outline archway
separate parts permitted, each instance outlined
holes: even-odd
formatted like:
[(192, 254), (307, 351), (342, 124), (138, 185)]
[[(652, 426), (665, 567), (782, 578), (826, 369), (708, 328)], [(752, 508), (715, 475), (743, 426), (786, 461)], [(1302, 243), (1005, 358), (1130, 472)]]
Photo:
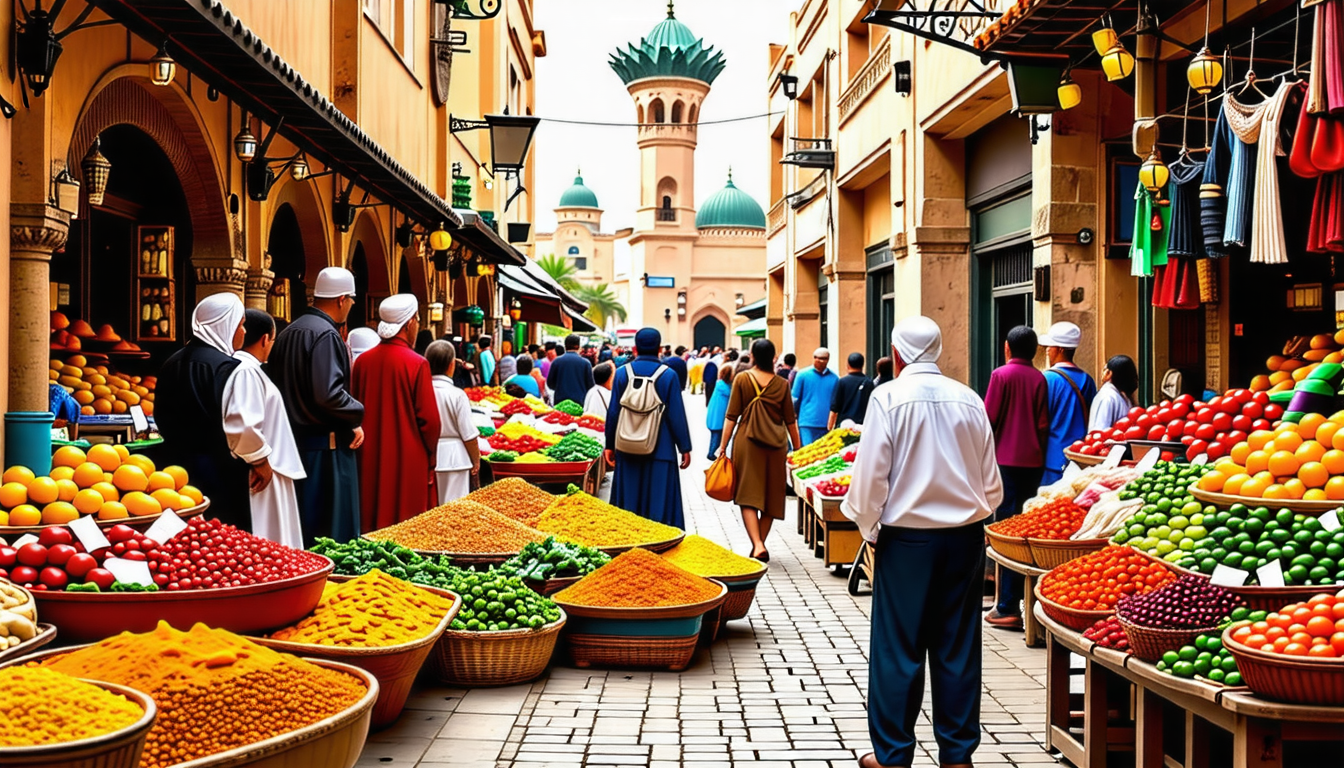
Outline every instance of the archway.
[(304, 238), (295, 212), (291, 204), (285, 203), (278, 208), (273, 216), (266, 244), (266, 252), (271, 260), (271, 269), (275, 276), (271, 295), (284, 300), (268, 302), (268, 309), (283, 319), (292, 320), (302, 314), (308, 306), (308, 271), (304, 255)]
[[(332, 231), (327, 214), (329, 208), (321, 202), (315, 182), (298, 182), (285, 173), (282, 180), (272, 189), (270, 197), (270, 209), (273, 227), (275, 217), (279, 216), (282, 208), (289, 207), (295, 219), (302, 246), (295, 254), (302, 263), (301, 273), (305, 276), (306, 288), (310, 290), (318, 272), (333, 263), (329, 257), (333, 247), (328, 241), (328, 235)], [(295, 297), (293, 303), (295, 307), (301, 306), (299, 298)], [(268, 246), (273, 258), (276, 251)]]
[[(351, 314), (351, 318), (362, 317), (363, 323), (347, 322), (347, 328), (361, 327), (376, 316), (379, 303), (391, 294), (388, 255), (377, 218), (367, 211), (363, 211), (351, 231), (348, 266), (355, 275), (357, 293), (355, 310)], [(356, 270), (357, 264), (362, 270), (363, 279), (361, 283), (361, 272)]]
[(693, 327), (693, 344), (695, 348), (720, 346), (718, 347), (726, 347), (726, 328), (724, 323), (713, 315), (707, 315), (696, 322)]
[(370, 278), (369, 273), (368, 262), (363, 243), (356, 242), (347, 268), (353, 273), (356, 291), (356, 299), (347, 319), (347, 329), (368, 327), (371, 316), (370, 307), (368, 300)]

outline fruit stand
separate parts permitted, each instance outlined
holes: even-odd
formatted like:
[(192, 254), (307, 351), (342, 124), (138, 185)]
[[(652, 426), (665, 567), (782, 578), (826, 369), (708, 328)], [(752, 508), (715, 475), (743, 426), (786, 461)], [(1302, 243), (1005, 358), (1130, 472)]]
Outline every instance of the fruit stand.
[(1046, 635), (1034, 612), (1035, 600), (1034, 590), (1037, 582), (1047, 571), (1012, 559), (991, 547), (986, 550), (987, 557), (999, 566), (1024, 577), (1023, 603), (1024, 641), (1028, 647), (1043, 647), (1046, 643)]
[(851, 564), (860, 550), (862, 538), (854, 524), (841, 512), (840, 507), (849, 486), (851, 470), (857, 453), (858, 431), (842, 427), (829, 432), (817, 441), (790, 454), (788, 467), (791, 487), (799, 500), (798, 533), (802, 534), (805, 542), (827, 567), (840, 568)]

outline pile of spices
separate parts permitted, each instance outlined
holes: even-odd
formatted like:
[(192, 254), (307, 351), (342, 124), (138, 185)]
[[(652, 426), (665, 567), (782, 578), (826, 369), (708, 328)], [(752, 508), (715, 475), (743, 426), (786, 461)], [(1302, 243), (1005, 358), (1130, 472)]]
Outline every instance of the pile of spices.
[(705, 577), (738, 576), (762, 571), (765, 567), (760, 561), (739, 555), (720, 545), (696, 534), (690, 534), (678, 545), (662, 555), (665, 560), (694, 574)]
[(518, 553), (527, 543), (544, 541), (546, 537), (533, 529), (484, 505), (471, 501), (459, 500), (435, 508), (400, 523), (366, 534), (366, 538), (379, 541), (389, 541), (420, 551), (483, 554), (500, 553)]
[(464, 497), (465, 500), (481, 504), (534, 528), (542, 512), (556, 500), (556, 496), (544, 491), (521, 478), (511, 477), (502, 479), (481, 488)]
[(49, 669), (30, 667), (11, 667), (0, 671), (0, 731), (0, 747), (20, 747), (66, 743), (100, 736), (131, 726), (145, 713), (138, 704), (95, 685)]
[(319, 603), (313, 613), (295, 625), (275, 632), (271, 638), (292, 642), (344, 647), (386, 647), (415, 641), (429, 636), (452, 607), (453, 601), (395, 578), (376, 569), (351, 581), (339, 583), (329, 582)]
[(658, 555), (643, 549), (635, 548), (619, 555), (607, 564), (568, 588), (553, 595), (556, 603), (600, 607), (656, 607), (694, 604), (716, 597), (722, 590), (721, 585), (698, 576), (668, 562)]
[(682, 534), (680, 529), (651, 521), (602, 501), (570, 485), (570, 494), (556, 500), (541, 516), (535, 528), (543, 532), (554, 535), (558, 538), (592, 547), (609, 547), (632, 546), (668, 541)]
[(153, 632), (142, 634), (123, 633), (77, 651), (44, 660), (41, 665), (72, 676), (96, 679), (132, 687), (153, 697), (159, 711), (141, 758), (140, 768), (164, 768), (291, 733), (344, 711), (364, 697), (368, 690), (360, 679), (263, 647), (232, 633), (198, 624), (185, 633), (161, 622)]

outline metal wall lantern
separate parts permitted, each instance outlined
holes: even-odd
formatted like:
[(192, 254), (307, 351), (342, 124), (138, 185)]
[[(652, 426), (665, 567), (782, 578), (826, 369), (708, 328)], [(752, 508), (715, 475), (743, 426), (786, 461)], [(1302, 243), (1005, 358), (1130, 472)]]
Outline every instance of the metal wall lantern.
[(150, 81), (156, 86), (165, 87), (171, 84), (174, 80), (177, 66), (175, 60), (166, 52), (166, 41), (161, 43), (155, 56), (151, 58), (148, 65)]
[(108, 180), (110, 175), (111, 163), (100, 151), (100, 137), (95, 137), (94, 141), (80, 164), (82, 175), (87, 187), (87, 199), (91, 206), (101, 205), (104, 201)]
[(798, 90), (799, 78), (793, 75), (782, 73), (778, 78), (784, 94), (788, 100), (795, 100), (798, 96)]
[(913, 65), (912, 61), (906, 60), (898, 61), (893, 64), (893, 79), (894, 89), (897, 94), (903, 96), (907, 96), (911, 95), (913, 87)]
[(511, 300), (508, 312), (509, 317), (515, 322), (517, 322), (521, 320), (523, 309), (522, 305), (519, 299), (515, 297)]
[(71, 175), (68, 167), (64, 167), (52, 178), (51, 201), (61, 210), (70, 214), (72, 218), (76, 218), (79, 210), (79, 195), (81, 186), (80, 182)]
[(434, 323), (441, 323), (444, 318), (444, 304), (440, 302), (433, 302), (428, 305), (428, 314), (429, 322)]
[(533, 116), (511, 116), (506, 111), (502, 115), (486, 115), (483, 120), (465, 120), (450, 115), (450, 133), (456, 133), (489, 128), (491, 141), (491, 173), (519, 179), (518, 187), (506, 200), (504, 210), (508, 210), (509, 206), (525, 189), (521, 182), (521, 176), (532, 139), (541, 118)]
[(792, 165), (805, 168), (817, 168), (827, 170), (833, 170), (835, 166), (835, 152), (830, 139), (814, 138), (801, 138), (795, 137), (791, 139), (793, 143), (793, 150), (782, 158), (778, 163)]
[(429, 244), (432, 251), (436, 252), (445, 252), (452, 246), (453, 240), (451, 236), (444, 228), (441, 221), (438, 226), (429, 236)]
[[(23, 75), (27, 89), (23, 94), (23, 104), (28, 105), (28, 89), (36, 97), (40, 97), (49, 86), (57, 62), (63, 50), (61, 40), (78, 30), (118, 23), (110, 19), (91, 22), (86, 21), (95, 9), (94, 3), (88, 3), (69, 26), (59, 32), (55, 31), (54, 26), (68, 0), (56, 0), (46, 9), (39, 0), (32, 9), (24, 8), (20, 2), (15, 3), (15, 32), (13, 36), (13, 60)], [(6, 117), (12, 117), (12, 107), (4, 110)]]

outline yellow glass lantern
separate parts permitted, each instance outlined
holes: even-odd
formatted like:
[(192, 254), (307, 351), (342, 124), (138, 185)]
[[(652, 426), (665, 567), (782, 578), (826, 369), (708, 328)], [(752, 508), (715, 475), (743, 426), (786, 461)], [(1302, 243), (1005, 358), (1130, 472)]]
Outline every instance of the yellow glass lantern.
[(176, 69), (176, 63), (166, 51), (166, 42), (159, 47), (155, 56), (150, 59), (148, 67), (151, 82), (155, 85), (161, 87), (170, 85), (174, 80)]
[(445, 251), (449, 249), (453, 242), (451, 236), (443, 227), (440, 222), (439, 228), (430, 233), (429, 240), (430, 248), (434, 251)]
[(1108, 81), (1116, 81), (1126, 78), (1133, 72), (1135, 61), (1133, 56), (1118, 42), (1102, 56), (1102, 68)]
[(1074, 82), (1066, 71), (1057, 89), (1058, 102), (1062, 110), (1069, 110), (1079, 105), (1082, 100), (1082, 91), (1081, 86)]
[(1108, 26), (1105, 26), (1095, 31), (1091, 35), (1095, 50), (1099, 56), (1103, 56), (1119, 43), (1118, 35), (1112, 27)]
[(1219, 58), (1212, 54), (1208, 48), (1204, 47), (1192, 59), (1187, 68), (1187, 77), (1190, 87), (1201, 95), (1209, 94), (1221, 81), (1223, 74), (1223, 66)]
[(1139, 180), (1150, 193), (1157, 193), (1166, 185), (1169, 178), (1169, 170), (1155, 150), (1154, 150), (1139, 168)]

